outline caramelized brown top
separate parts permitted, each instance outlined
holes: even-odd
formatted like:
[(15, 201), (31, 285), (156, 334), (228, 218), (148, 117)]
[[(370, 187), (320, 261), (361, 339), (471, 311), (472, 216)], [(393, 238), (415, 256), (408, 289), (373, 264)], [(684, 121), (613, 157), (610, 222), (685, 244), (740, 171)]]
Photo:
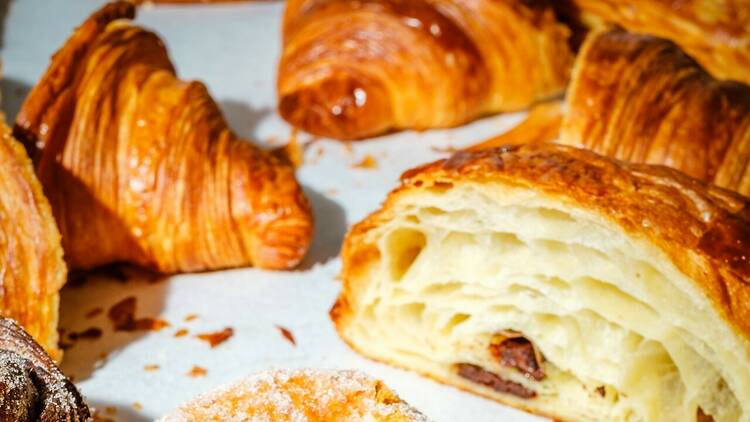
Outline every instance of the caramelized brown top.
[[(717, 307), (722, 315), (746, 337), (750, 339), (750, 265), (747, 252), (750, 248), (750, 213), (748, 199), (732, 192), (709, 185), (667, 167), (625, 163), (576, 148), (549, 144), (539, 144), (457, 153), (449, 159), (435, 162), (404, 173), (401, 191), (411, 189), (431, 189), (436, 186), (448, 188), (454, 183), (468, 181), (509, 183), (555, 196), (607, 217), (635, 236), (648, 239), (667, 254), (679, 269), (692, 279)], [(377, 217), (373, 216), (353, 229), (353, 234), (368, 230)]]
[(53, 59), (49, 68), (27, 99), (17, 119), (17, 129), (34, 155), (39, 176), (48, 195), (61, 231), (67, 259), (71, 267), (85, 269), (114, 262), (131, 262), (162, 272), (197, 271), (248, 265), (280, 269), (294, 267), (304, 255), (311, 239), (312, 223), (311, 211), (290, 165), (238, 138), (230, 129), (203, 83), (178, 80), (163, 44), (155, 34), (124, 21), (134, 15), (134, 5), (122, 1), (106, 5), (80, 26)]
[(522, 108), (537, 99), (554, 94), (564, 87), (572, 60), (567, 44), (568, 30), (556, 21), (552, 8), (544, 4), (517, 0), (502, 2), (487, 0), (446, 1), (442, 0), (292, 0), (287, 3), (284, 21), (284, 50), (279, 68), (279, 109), (282, 116), (296, 126), (316, 134), (346, 139), (361, 138), (396, 129), (453, 126), (485, 114)]

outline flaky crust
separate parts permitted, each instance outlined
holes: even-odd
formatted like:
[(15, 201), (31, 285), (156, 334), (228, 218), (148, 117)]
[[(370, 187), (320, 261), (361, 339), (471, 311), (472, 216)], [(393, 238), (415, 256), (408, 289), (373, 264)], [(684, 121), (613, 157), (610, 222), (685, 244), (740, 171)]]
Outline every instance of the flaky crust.
[(4, 116), (0, 116), (0, 316), (15, 319), (56, 359), (62, 358), (57, 343), (57, 335), (59, 291), (65, 283), (67, 271), (63, 258), (60, 237), (50, 206), (34, 173), (32, 165), (21, 144), (13, 138), (10, 128), (6, 125)]
[(733, 82), (717, 81), (670, 41), (643, 35), (613, 31), (591, 34), (584, 44), (577, 60), (566, 100), (567, 111), (562, 124), (559, 142), (589, 149), (602, 154), (627, 161), (668, 165), (692, 176), (750, 196), (750, 86)]
[(477, 0), (446, 1), (442, 0), (418, 0), (406, 2), (393, 0), (294, 0), (288, 2), (284, 18), (284, 48), (278, 72), (279, 112), (292, 124), (314, 134), (343, 139), (356, 139), (405, 128), (420, 129), (455, 126), (486, 114), (525, 108), (535, 101), (561, 92), (567, 83), (572, 57), (568, 44), (569, 30), (556, 20), (553, 10), (541, 2)]
[(605, 216), (631, 234), (648, 239), (666, 253), (681, 272), (693, 280), (736, 333), (750, 341), (750, 262), (747, 256), (750, 239), (750, 208), (746, 198), (729, 191), (706, 184), (667, 167), (625, 163), (581, 149), (551, 144), (539, 144), (457, 153), (453, 157), (410, 170), (403, 175), (401, 187), (391, 193), (381, 208), (353, 227), (347, 236), (342, 251), (343, 264), (341, 277), (344, 282), (342, 293), (330, 315), (344, 338), (347, 319), (351, 312), (349, 301), (361, 287), (354, 283), (364, 281), (360, 275), (377, 256), (377, 248), (361, 240), (367, 232), (392, 218), (390, 206), (400, 196), (415, 190), (434, 189), (450, 189), (453, 183), (466, 180), (484, 183), (500, 181), (541, 191), (548, 195), (563, 197), (584, 208)]
[(160, 420), (161, 422), (247, 420), (295, 421), (302, 419), (312, 421), (343, 421), (363, 420), (383, 422), (427, 422), (427, 418), (406, 404), (382, 382), (355, 371), (301, 369), (297, 370), (270, 370), (252, 376), (230, 386), (196, 398)]
[(220, 111), (203, 84), (178, 80), (161, 39), (154, 34), (125, 21), (135, 15), (132, 3), (114, 2), (98, 11), (78, 28), (60, 51), (53, 57), (50, 67), (29, 96), (17, 118), (16, 131), (34, 153), (37, 173), (48, 195), (61, 230), (66, 257), (71, 268), (86, 269), (113, 262), (128, 261), (162, 272), (197, 271), (249, 265), (278, 269), (291, 268), (301, 260), (308, 247), (312, 230), (312, 213), (291, 167), (239, 138), (228, 127)]
[(576, 14), (591, 27), (600, 29), (609, 24), (616, 24), (634, 32), (650, 34), (672, 40), (677, 44), (717, 78), (734, 80), (750, 83), (750, 3), (743, 0), (682, 0), (678, 1), (662, 0), (563, 0), (562, 4), (569, 3)]

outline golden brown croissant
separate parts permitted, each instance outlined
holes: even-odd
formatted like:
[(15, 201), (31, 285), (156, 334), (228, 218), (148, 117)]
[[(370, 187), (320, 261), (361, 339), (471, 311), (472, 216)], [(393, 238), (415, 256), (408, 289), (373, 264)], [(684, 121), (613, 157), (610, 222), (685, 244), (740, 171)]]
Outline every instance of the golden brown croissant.
[(162, 418), (158, 422), (259, 421), (290, 422), (297, 421), (328, 422), (366, 421), (379, 422), (428, 422), (427, 418), (404, 402), (382, 382), (357, 371), (298, 369), (294, 370), (269, 370), (248, 377), (234, 384), (199, 397), (183, 405), (176, 411)]
[(67, 271), (63, 258), (60, 237), (50, 206), (34, 173), (33, 167), (22, 145), (12, 137), (10, 128), (5, 123), (4, 116), (0, 116), (0, 317), (12, 318), (19, 323), (57, 360), (61, 357), (57, 343), (58, 306), (59, 300), (58, 292), (65, 283)]
[(559, 139), (561, 143), (584, 147), (605, 155), (629, 161), (666, 165), (680, 170), (690, 175), (750, 196), (750, 86), (734, 82), (716, 81), (672, 42), (650, 36), (614, 31), (589, 35), (577, 59), (566, 100), (566, 111)]
[(127, 22), (134, 14), (134, 6), (124, 1), (107, 5), (81, 25), (53, 59), (49, 69), (29, 95), (18, 116), (16, 130), (34, 154), (38, 174), (51, 203), (61, 231), (66, 258), (71, 268), (86, 269), (113, 262), (127, 261), (163, 272), (196, 271), (247, 265), (278, 269), (289, 268), (300, 262), (309, 245), (312, 228), (311, 211), (291, 167), (239, 138), (229, 129), (219, 109), (202, 83), (177, 80), (162, 41), (154, 34)]
[(62, 373), (52, 360), (37, 343), (12, 320), (0, 317), (0, 421), (7, 422), (86, 422), (90, 420), (90, 411), (77, 389)]
[(668, 167), (625, 163), (581, 149), (545, 143), (458, 153), (451, 157), (410, 170), (402, 176), (402, 184), (389, 195), (381, 208), (351, 229), (342, 248), (342, 293), (330, 314), (342, 338), (363, 355), (409, 369), (522, 409), (567, 421), (670, 422), (750, 422), (750, 199), (704, 183)]
[(363, 138), (392, 130), (411, 128), (420, 129), (455, 126), (483, 115), (525, 108), (535, 101), (561, 92), (567, 83), (572, 57), (568, 44), (569, 30), (556, 20), (553, 10), (544, 4), (519, 0), (496, 1), (492, 0), (289, 0), (284, 17), (284, 48), (278, 72), (279, 109), (282, 116), (293, 125), (314, 134), (343, 139)]
[(730, 79), (750, 83), (750, 3), (746, 0), (685, 0), (677, 1), (655, 0), (564, 0), (561, 5), (572, 6), (572, 10), (587, 26), (600, 29), (608, 23), (614, 23), (634, 32), (650, 34), (672, 40), (706, 68), (711, 74), (720, 79)]

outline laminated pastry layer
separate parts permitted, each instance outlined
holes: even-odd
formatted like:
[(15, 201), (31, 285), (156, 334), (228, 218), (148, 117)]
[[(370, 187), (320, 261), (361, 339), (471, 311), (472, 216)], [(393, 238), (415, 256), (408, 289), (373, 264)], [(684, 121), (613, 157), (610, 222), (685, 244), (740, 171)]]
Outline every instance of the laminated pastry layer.
[[(344, 291), (331, 314), (342, 337), (361, 353), (533, 412), (567, 420), (684, 421), (710, 416), (714, 421), (744, 421), (749, 419), (750, 373), (747, 338), (725, 321), (725, 310), (714, 303), (707, 282), (697, 277), (641, 230), (660, 235), (662, 230), (679, 231), (683, 228), (665, 228), (662, 221), (643, 215), (640, 230), (623, 226), (593, 206), (583, 206), (573, 193), (553, 192), (511, 172), (522, 165), (505, 159), (515, 153), (464, 154), (466, 162), (489, 160), (475, 167), (514, 167), (501, 176), (477, 170), (447, 169), (452, 164), (438, 163), (413, 171), (381, 209), (352, 230), (344, 251)], [(576, 150), (553, 146), (519, 148), (541, 161), (533, 163), (540, 179), (554, 180), (561, 156)], [(701, 252), (684, 247), (678, 253), (687, 260), (702, 261)], [(739, 300), (747, 293), (728, 285), (724, 293)], [(578, 174), (579, 188), (583, 188), (594, 174)], [(626, 192), (625, 180), (617, 178), (614, 185)], [(592, 191), (586, 194), (605, 198), (609, 193)], [(673, 185), (686, 187), (685, 180), (672, 180)], [(674, 224), (692, 225), (685, 211), (685, 220)], [(671, 197), (673, 207), (687, 206)], [(692, 200), (706, 198), (694, 190)], [(570, 161), (567, 169), (583, 170)], [(639, 189), (654, 188), (643, 181)], [(714, 210), (704, 203), (706, 216)], [(509, 157), (520, 162), (528, 158)], [(601, 183), (612, 182), (605, 175)]]

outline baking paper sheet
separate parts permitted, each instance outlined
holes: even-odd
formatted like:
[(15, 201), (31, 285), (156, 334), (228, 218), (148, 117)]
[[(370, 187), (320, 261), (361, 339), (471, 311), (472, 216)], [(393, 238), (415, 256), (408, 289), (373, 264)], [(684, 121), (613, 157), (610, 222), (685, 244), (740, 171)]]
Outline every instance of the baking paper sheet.
[[(66, 332), (80, 332), (94, 326), (104, 331), (99, 340), (79, 340), (66, 353), (62, 369), (72, 377), (90, 403), (99, 409), (116, 407), (116, 414), (104, 417), (123, 422), (151, 421), (192, 397), (256, 371), (273, 367), (357, 368), (383, 380), (405, 399), (436, 421), (530, 421), (539, 419), (403, 371), (366, 360), (348, 349), (337, 337), (327, 314), (341, 287), (336, 278), (341, 263), (337, 256), (346, 229), (377, 207), (403, 171), (418, 164), (444, 157), (447, 149), (471, 144), (511, 127), (523, 117), (519, 114), (488, 118), (458, 129), (399, 133), (364, 142), (348, 144), (317, 139), (306, 149), (304, 165), (297, 174), (312, 202), (316, 219), (316, 234), (309, 255), (300, 269), (292, 272), (268, 272), (250, 268), (158, 278), (143, 273), (123, 282), (117, 274), (91, 276), (81, 285), (66, 287), (62, 294), (61, 325)], [(181, 78), (204, 81), (238, 134), (268, 148), (286, 143), (291, 129), (275, 114), (275, 72), (280, 50), (280, 24), (283, 2), (253, 2), (244, 4), (142, 7), (137, 22), (158, 32), (165, 41)], [(61, 46), (74, 27), (104, 2), (91, 0), (0, 0), (0, 11), (6, 12), (2, 42), (3, 75), (3, 109), (12, 120), (26, 93), (46, 68), (50, 55)], [(152, 317), (168, 321), (171, 326), (158, 332), (137, 333), (113, 332), (106, 313), (112, 305), (129, 296), (137, 297), (137, 317)], [(233, 327), (234, 337), (214, 349), (194, 335), (218, 330)], [(296, 338), (296, 347), (282, 336), (277, 326), (287, 327)], [(367, 155), (373, 157), (377, 168), (356, 168)], [(195, 366), (207, 369), (204, 377), (191, 377), (186, 374)], [(186, 328), (190, 334), (176, 339), (175, 332)], [(148, 371), (143, 368), (158, 364), (159, 370)], [(184, 321), (191, 313), (199, 316), (191, 321)], [(103, 312), (91, 318), (99, 307)]]

